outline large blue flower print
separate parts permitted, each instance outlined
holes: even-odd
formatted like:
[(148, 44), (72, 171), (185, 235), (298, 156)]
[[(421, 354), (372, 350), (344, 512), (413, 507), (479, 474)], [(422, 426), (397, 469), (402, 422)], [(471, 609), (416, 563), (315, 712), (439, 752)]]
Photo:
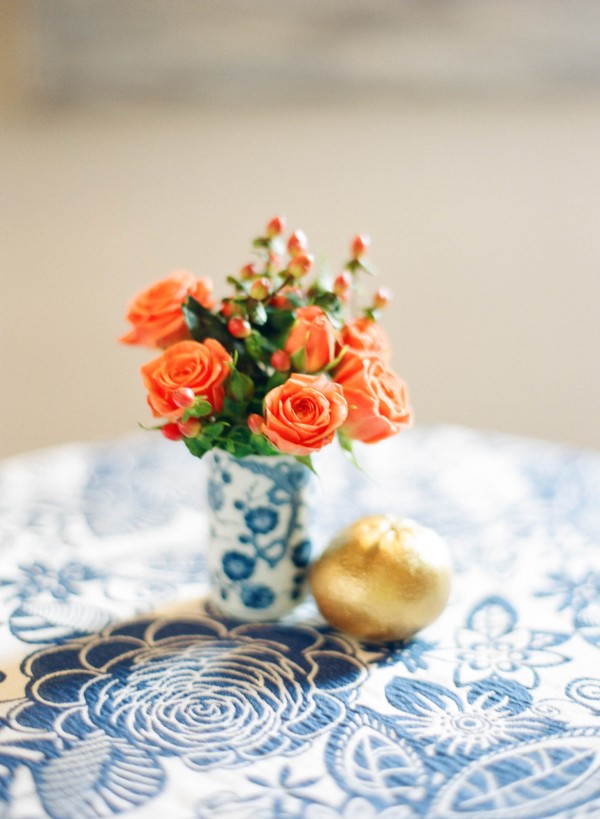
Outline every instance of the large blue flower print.
[[(275, 755), (287, 755), (306, 747), (318, 735), (343, 719), (347, 704), (367, 671), (346, 640), (322, 634), (312, 628), (269, 625), (246, 625), (229, 628), (224, 623), (202, 616), (181, 619), (144, 619), (108, 629), (101, 635), (39, 652), (30, 658), (23, 669), (30, 678), (26, 698), (10, 715), (10, 725), (25, 742), (31, 729), (52, 728), (61, 741), (48, 744), (44, 758), (32, 768), (39, 793), (51, 816), (87, 816), (82, 805), (107, 790), (107, 778), (120, 779), (119, 767), (128, 766), (131, 786), (119, 782), (120, 789), (130, 787), (129, 805), (138, 804), (145, 793), (152, 797), (162, 781), (161, 756), (177, 756), (190, 768), (203, 770), (244, 765)], [(50, 809), (49, 783), (57, 771), (70, 780), (71, 806), (57, 813)], [(0, 764), (14, 752), (14, 745), (0, 748)], [(66, 756), (78, 762), (75, 776), (67, 773)], [(85, 745), (86, 761), (83, 771), (80, 752)]]
[(386, 686), (386, 698), (399, 711), (394, 723), (402, 733), (416, 740), (425, 748), (443, 752), (450, 755), (478, 756), (494, 748), (555, 733), (564, 729), (564, 725), (551, 719), (543, 718), (521, 709), (522, 702), (511, 701), (510, 692), (511, 686), (507, 686), (504, 694), (499, 696), (490, 690), (476, 691), (470, 696), (461, 696), (446, 687), (429, 682), (409, 680), (397, 676)]

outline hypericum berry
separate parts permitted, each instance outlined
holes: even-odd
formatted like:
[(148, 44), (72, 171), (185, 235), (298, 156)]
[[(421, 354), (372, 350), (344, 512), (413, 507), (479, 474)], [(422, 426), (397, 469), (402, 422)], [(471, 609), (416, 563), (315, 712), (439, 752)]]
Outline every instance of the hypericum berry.
[(238, 339), (247, 338), (251, 333), (251, 325), (247, 320), (239, 316), (235, 316), (229, 320), (227, 327), (230, 334), (235, 338), (240, 338)]
[(172, 397), (173, 402), (176, 406), (184, 409), (192, 407), (195, 401), (195, 395), (192, 389), (185, 387), (174, 390), (171, 397)]
[(278, 349), (271, 355), (271, 364), (276, 371), (283, 372), (288, 372), (291, 366), (291, 360), (289, 355), (283, 349)]
[(285, 229), (286, 221), (284, 216), (279, 215), (271, 219), (267, 226), (266, 230), (268, 237), (273, 237), (281, 234)]
[(291, 304), (283, 293), (279, 293), (271, 297), (270, 304), (277, 309), (291, 309)]
[(300, 229), (294, 232), (290, 237), (287, 244), (287, 248), (290, 255), (293, 257), (301, 253), (305, 252), (308, 246), (308, 240), (306, 234)]
[(314, 258), (312, 254), (300, 253), (291, 259), (288, 269), (289, 274), (296, 278), (301, 278), (309, 272), (314, 262)]
[(237, 313), (239, 309), (235, 303), (231, 301), (223, 301), (221, 306), (220, 311), (223, 317), (227, 318), (231, 317)]
[(392, 292), (386, 287), (380, 287), (375, 294), (373, 298), (373, 304), (375, 308), (382, 309), (388, 305), (392, 298)]
[(182, 436), (188, 438), (197, 437), (201, 430), (202, 426), (200, 421), (196, 418), (191, 417), (186, 421), (182, 421), (177, 424), (178, 429)]
[(183, 438), (183, 434), (181, 432), (177, 423), (168, 423), (161, 427), (161, 431), (165, 438), (175, 441), (181, 440)]
[(361, 257), (370, 245), (371, 241), (370, 237), (365, 234), (357, 234), (353, 239), (351, 243), (351, 252), (353, 260)]
[(269, 251), (269, 266), (272, 268), (280, 268), (282, 264), (282, 260), (281, 255), (273, 251)]
[(254, 299), (261, 301), (265, 299), (269, 294), (271, 286), (271, 280), (265, 276), (254, 281), (250, 290), (250, 296)]
[(258, 272), (256, 265), (253, 263), (249, 263), (242, 267), (239, 274), (240, 278), (244, 280), (252, 279)]
[(341, 299), (345, 301), (348, 297), (353, 281), (352, 274), (348, 271), (344, 271), (335, 278), (333, 288), (334, 293)]
[(253, 434), (258, 434), (261, 432), (263, 421), (263, 417), (256, 413), (252, 413), (248, 416), (247, 423), (250, 430)]

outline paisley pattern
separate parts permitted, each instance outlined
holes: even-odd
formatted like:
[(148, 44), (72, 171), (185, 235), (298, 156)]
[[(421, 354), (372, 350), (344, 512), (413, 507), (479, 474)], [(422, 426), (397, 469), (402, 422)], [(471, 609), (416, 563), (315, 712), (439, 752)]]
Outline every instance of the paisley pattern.
[[(454, 592), (444, 616), (408, 644), (356, 642), (323, 624), (310, 598), (283, 622), (241, 623), (220, 614), (209, 599), (208, 509), (204, 507), (206, 467), (172, 444), (143, 436), (98, 446), (71, 446), (8, 460), (0, 468), (0, 815), (80, 819), (119, 815), (220, 819), (389, 819), (473, 817), (479, 819), (570, 819), (600, 815), (600, 457), (539, 443), (448, 428), (414, 431), (395, 441), (359, 452), (366, 474), (353, 470), (337, 452), (324, 453), (319, 462), (317, 550), (340, 528), (362, 514), (393, 511), (436, 528), (450, 543), (457, 567)], [(219, 570), (234, 591), (258, 586), (258, 570), (281, 561), (281, 527), (296, 531), (288, 557), (298, 576), (307, 569), (312, 545), (282, 508), (295, 480), (290, 472), (275, 483), (267, 472), (255, 475), (253, 504), (237, 498), (242, 527), (220, 556)], [(230, 520), (223, 484), (212, 478), (208, 494), (212, 514)], [(256, 588), (247, 599), (262, 604)]]

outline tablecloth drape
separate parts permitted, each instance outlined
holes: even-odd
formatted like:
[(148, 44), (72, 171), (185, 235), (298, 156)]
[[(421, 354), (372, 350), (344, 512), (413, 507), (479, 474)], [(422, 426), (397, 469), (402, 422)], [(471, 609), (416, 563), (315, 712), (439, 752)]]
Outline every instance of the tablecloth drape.
[(571, 817), (600, 815), (600, 456), (544, 443), (453, 428), (415, 429), (389, 442), (359, 450), (364, 475), (333, 450), (318, 458), (321, 477), (319, 538), (324, 545), (334, 532), (362, 514), (394, 512), (433, 527), (449, 541), (457, 570), (450, 604), (440, 619), (406, 645), (361, 643), (326, 626), (309, 599), (284, 623), (249, 625), (223, 620), (205, 604), (207, 585), (205, 561), (204, 465), (178, 445), (149, 434), (101, 444), (70, 445), (11, 459), (0, 466), (0, 817), (55, 817), (71, 819), (122, 814), (133, 817), (285, 817), (297, 819), (444, 817)]

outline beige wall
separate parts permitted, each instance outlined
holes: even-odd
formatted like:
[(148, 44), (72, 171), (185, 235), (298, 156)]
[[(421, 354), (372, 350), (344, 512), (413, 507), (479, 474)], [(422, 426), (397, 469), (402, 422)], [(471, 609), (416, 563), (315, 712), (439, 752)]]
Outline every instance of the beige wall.
[(418, 421), (462, 423), (600, 448), (600, 229), (599, 96), (582, 94), (518, 100), (377, 100), (357, 104), (221, 111), (204, 107), (102, 108), (14, 116), (0, 124), (1, 337), (0, 456), (59, 442), (126, 433), (148, 418), (136, 368), (147, 354), (117, 345), (127, 300), (136, 290), (181, 265), (219, 280), (249, 260), (247, 243), (273, 213), (285, 211), (292, 225), (305, 228), (316, 251), (334, 264), (343, 258), (348, 237), (360, 228), (373, 236), (372, 259), (396, 297), (386, 321), (395, 341), (395, 365), (410, 384)]

